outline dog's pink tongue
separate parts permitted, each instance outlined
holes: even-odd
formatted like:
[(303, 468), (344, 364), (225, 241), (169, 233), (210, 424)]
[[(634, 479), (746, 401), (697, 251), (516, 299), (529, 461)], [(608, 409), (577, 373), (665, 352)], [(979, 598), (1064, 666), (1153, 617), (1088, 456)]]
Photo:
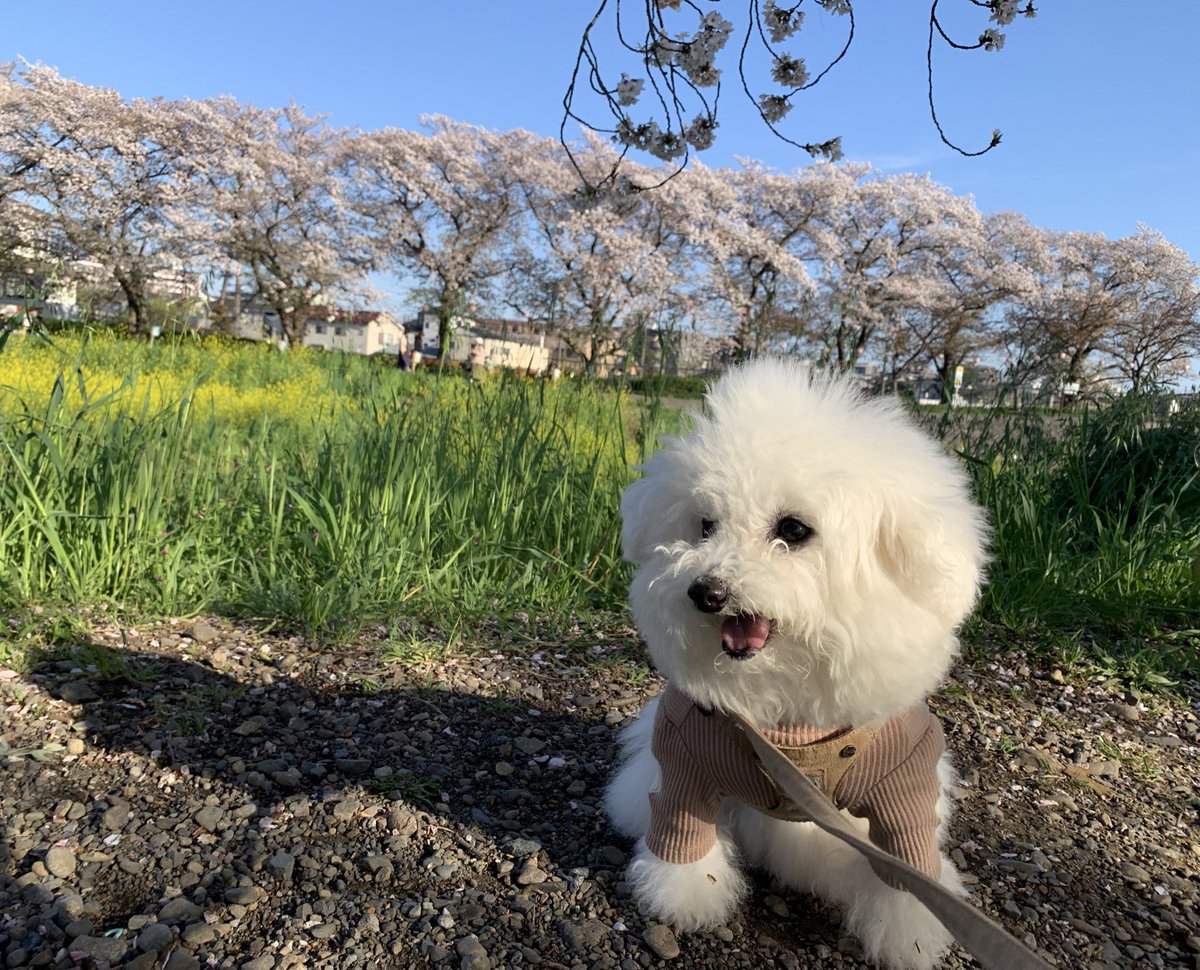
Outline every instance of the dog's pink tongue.
[(740, 614), (726, 618), (721, 627), (723, 647), (732, 654), (746, 656), (763, 647), (770, 633), (771, 625), (769, 619), (749, 614)]

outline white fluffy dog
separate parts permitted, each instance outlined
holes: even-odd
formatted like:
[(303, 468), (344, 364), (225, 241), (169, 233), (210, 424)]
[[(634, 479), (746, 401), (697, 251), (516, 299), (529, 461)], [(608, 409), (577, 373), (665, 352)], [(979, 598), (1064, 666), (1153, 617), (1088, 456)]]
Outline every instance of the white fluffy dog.
[(622, 501), (624, 555), (637, 566), (630, 593), (634, 617), (668, 688), (622, 734), (623, 760), (606, 793), (606, 808), (617, 830), (639, 840), (627, 876), (641, 910), (684, 931), (714, 927), (731, 919), (747, 890), (743, 862), (763, 867), (783, 882), (838, 904), (869, 958), (891, 969), (934, 967), (950, 940), (942, 926), (912, 895), (888, 885), (859, 854), (792, 814), (721, 714), (738, 712), (774, 739), (875, 842), (961, 893), (961, 882), (940, 846), (949, 808), (944, 791), (949, 772), (940, 728), (924, 702), (946, 673), (958, 646), (955, 630), (975, 603), (985, 560), (986, 525), (961, 468), (890, 400), (863, 398), (846, 379), (813, 374), (797, 362), (763, 358), (733, 369), (715, 384), (692, 434), (670, 441), (648, 461)]

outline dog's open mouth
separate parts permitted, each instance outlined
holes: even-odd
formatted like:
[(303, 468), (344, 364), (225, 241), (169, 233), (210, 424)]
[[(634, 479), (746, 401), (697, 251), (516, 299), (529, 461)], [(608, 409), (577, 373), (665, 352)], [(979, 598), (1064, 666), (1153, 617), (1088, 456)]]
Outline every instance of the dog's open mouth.
[(770, 619), (744, 612), (725, 618), (721, 628), (723, 650), (730, 656), (740, 660), (749, 658), (763, 648), (770, 636), (772, 624)]

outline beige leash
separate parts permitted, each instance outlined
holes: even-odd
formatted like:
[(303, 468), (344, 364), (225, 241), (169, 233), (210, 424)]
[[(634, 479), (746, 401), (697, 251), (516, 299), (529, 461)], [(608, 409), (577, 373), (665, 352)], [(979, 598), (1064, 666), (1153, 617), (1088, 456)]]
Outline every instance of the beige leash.
[(750, 722), (738, 715), (729, 715), (729, 720), (741, 730), (750, 742), (770, 777), (818, 827), (856, 849), (879, 867), (886, 868), (896, 883), (903, 886), (924, 904), (971, 954), (988, 970), (1051, 970), (1050, 965), (983, 913), (918, 870), (879, 848), (856, 832), (804, 774)]

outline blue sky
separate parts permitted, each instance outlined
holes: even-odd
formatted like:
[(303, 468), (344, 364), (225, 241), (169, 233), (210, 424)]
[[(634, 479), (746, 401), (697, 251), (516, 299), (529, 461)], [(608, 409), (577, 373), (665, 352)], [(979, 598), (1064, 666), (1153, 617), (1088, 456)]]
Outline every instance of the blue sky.
[[(1043, 0), (1036, 20), (1017, 19), (1002, 53), (935, 51), (939, 113), (950, 136), (969, 149), (984, 145), (994, 127), (1004, 131), (1004, 144), (983, 158), (963, 159), (941, 144), (928, 116), (925, 91), (925, 42), (928, 2), (867, 0), (859, 4), (856, 41), (845, 61), (797, 103), (783, 128), (800, 141), (843, 135), (846, 155), (889, 171), (924, 171), (957, 192), (973, 194), (983, 211), (1015, 209), (1042, 226), (1126, 235), (1143, 222), (1200, 259), (1200, 62), (1193, 49), (1200, 32), (1200, 3), (1178, 0), (1136, 5), (1123, 0)], [(267, 107), (294, 101), (340, 125), (416, 127), (421, 114), (441, 114), (493, 128), (522, 128), (555, 135), (580, 33), (596, 7), (594, 0), (457, 0), (450, 2), (215, 0), (201, 5), (61, 0), (53, 5), (8, 4), (0, 37), (0, 59), (39, 60), (84, 83), (114, 88), (126, 96), (205, 97), (224, 94)], [(737, 78), (727, 71), (717, 143), (702, 158), (715, 166), (745, 155), (784, 170), (806, 165), (808, 156), (772, 138), (743, 100)], [(821, 14), (811, 2), (808, 22), (792, 46), (811, 66), (842, 37), (846, 21)], [(941, 0), (946, 19), (967, 25), (963, 36), (973, 39), (986, 22), (966, 0)], [(736, 25), (746, 5), (726, 0), (718, 6)]]

